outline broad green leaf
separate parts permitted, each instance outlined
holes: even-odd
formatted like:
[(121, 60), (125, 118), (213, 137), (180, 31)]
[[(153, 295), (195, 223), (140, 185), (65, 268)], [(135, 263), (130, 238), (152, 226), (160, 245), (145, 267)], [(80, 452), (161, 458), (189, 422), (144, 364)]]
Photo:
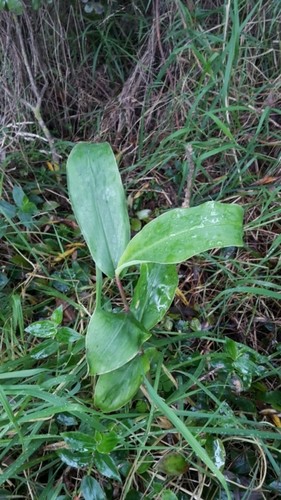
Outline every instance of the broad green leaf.
[(215, 202), (208, 202), (197, 207), (172, 209), (149, 223), (131, 240), (118, 263), (117, 274), (128, 266), (145, 262), (152, 262), (166, 264), (175, 264), (186, 260), (193, 256), (214, 248), (243, 245), (242, 237), (243, 231), (243, 209), (237, 205), (223, 204)]
[(63, 450), (58, 450), (57, 453), (62, 461), (63, 462), (69, 466), (73, 468), (77, 468), (88, 467), (92, 457), (91, 453), (87, 452), (81, 452), (65, 449)]
[(96, 309), (89, 323), (86, 339), (86, 351), (89, 368), (91, 374), (102, 374), (110, 372), (119, 368), (135, 357), (142, 345), (150, 336), (150, 335), (134, 317), (131, 313), (114, 313)]
[(175, 265), (148, 264), (144, 264), (141, 266), (140, 277), (136, 286), (131, 305), (131, 310), (138, 320), (149, 330), (162, 319), (172, 303), (178, 283), (178, 275)]
[(30, 334), (40, 338), (44, 338), (55, 337), (57, 330), (57, 325), (55, 322), (48, 320), (41, 320), (43, 321), (38, 321), (33, 323), (26, 328), (25, 331)]
[(99, 473), (100, 473), (106, 477), (119, 481), (121, 481), (121, 478), (116, 465), (112, 457), (108, 455), (97, 452), (95, 452), (94, 459), (94, 463)]
[(61, 433), (61, 435), (66, 443), (67, 443), (68, 447), (75, 451), (83, 452), (94, 451), (95, 451), (96, 447), (96, 441), (94, 437), (84, 433), (77, 431), (73, 431), (71, 432), (67, 432)]
[(84, 500), (106, 500), (107, 498), (105, 494), (97, 480), (90, 476), (84, 476), (81, 482), (80, 491), (80, 492), (83, 496)]
[(205, 447), (207, 452), (214, 463), (219, 470), (223, 470), (225, 465), (226, 457), (226, 452), (222, 440), (214, 437), (210, 435), (206, 441)]
[(99, 378), (95, 388), (94, 403), (98, 408), (105, 412), (110, 412), (115, 411), (129, 402), (138, 390), (143, 380), (144, 375), (149, 369), (149, 361), (148, 356), (146, 354), (136, 357), (120, 368), (109, 373), (101, 375)]
[(257, 375), (257, 365), (250, 359), (250, 355), (247, 353), (242, 354), (244, 355), (239, 356), (239, 358), (235, 361), (234, 361), (232, 365), (236, 372), (241, 376), (243, 383), (243, 389), (246, 390), (250, 388), (252, 383), (253, 375)]
[(57, 331), (56, 338), (60, 343), (71, 343), (75, 342), (80, 339), (84, 337), (73, 329), (68, 327), (59, 327)]
[(120, 442), (120, 438), (116, 432), (112, 431), (106, 433), (102, 433), (97, 431), (95, 434), (96, 444), (96, 448), (98, 452), (105, 454), (107, 454), (111, 452), (115, 449), (117, 444)]
[(115, 158), (110, 145), (106, 143), (99, 144), (81, 143), (75, 146), (68, 159), (67, 166), (68, 188), (71, 202), (76, 219), (94, 260), (103, 273), (110, 277), (114, 276), (118, 261), (125, 249), (130, 239), (130, 226), (124, 191)]

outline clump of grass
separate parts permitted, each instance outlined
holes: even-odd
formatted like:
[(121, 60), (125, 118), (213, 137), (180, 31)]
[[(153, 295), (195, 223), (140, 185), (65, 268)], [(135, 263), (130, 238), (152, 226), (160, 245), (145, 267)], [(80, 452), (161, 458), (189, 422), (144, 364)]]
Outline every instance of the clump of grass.
[[(18, 78), (13, 97), (6, 108), (4, 138), (7, 159), (1, 166), (1, 198), (15, 208), (13, 188), (20, 185), (30, 202), (35, 205), (31, 224), (26, 225), (18, 212), (2, 210), (0, 228), (1, 274), (0, 278), (1, 366), (1, 495), (40, 499), (86, 497), (87, 487), (101, 498), (189, 498), (216, 499), (224, 495), (217, 480), (189, 447), (187, 428), (224, 473), (232, 496), (245, 499), (253, 496), (278, 498), (280, 494), (280, 234), (280, 38), (279, 1), (176, 2), (128, 3), (122, 8), (112, 1), (104, 18), (93, 19), (85, 17), (78, 2), (67, 8), (59, 2), (37, 13), (43, 35), (39, 49), (46, 48), (48, 89), (42, 103), (42, 112), (53, 136), (71, 141), (95, 138), (107, 139), (114, 143), (128, 192), (132, 219), (140, 209), (150, 208), (150, 218), (169, 207), (182, 205), (191, 164), (185, 155), (187, 143), (192, 147), (193, 171), (190, 196), (191, 206), (212, 199), (239, 203), (245, 207), (245, 246), (242, 250), (229, 249), (198, 257), (180, 267), (180, 283), (176, 301), (164, 321), (156, 327), (153, 343), (162, 352), (145, 384), (129, 406), (112, 415), (103, 415), (93, 407), (94, 381), (87, 376), (83, 338), (70, 342), (36, 339), (25, 332), (26, 326), (37, 320), (50, 318), (55, 309), (63, 308), (63, 324), (83, 335), (95, 303), (95, 271), (86, 247), (72, 244), (82, 242), (67, 199), (64, 162), (72, 142), (55, 141), (60, 158), (60, 171), (47, 164), (46, 145), (25, 107), (18, 108), (19, 98), (32, 99), (28, 79), (17, 55)], [(163, 459), (173, 453), (183, 456), (188, 468), (179, 476), (163, 473)], [(2, 56), (12, 26), (13, 20), (6, 12), (1, 20), (0, 40)], [(105, 291), (109, 306), (118, 307), (115, 287), (108, 281)], [(25, 45), (33, 57), (37, 85), (42, 84), (38, 54)], [(19, 21), (24, 32), (27, 21), (35, 38), (34, 12), (28, 19), (27, 14)], [(13, 79), (15, 74), (6, 58), (2, 78)], [(28, 143), (26, 131), (36, 134)], [(16, 39), (8, 50), (16, 51)], [(89, 440), (82, 450), (81, 438)]]

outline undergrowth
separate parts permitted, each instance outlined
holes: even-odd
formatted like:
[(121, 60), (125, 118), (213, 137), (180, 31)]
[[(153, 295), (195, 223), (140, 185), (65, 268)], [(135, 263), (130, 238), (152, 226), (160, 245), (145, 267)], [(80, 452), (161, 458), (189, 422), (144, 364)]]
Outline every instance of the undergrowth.
[[(183, 430), (187, 426), (225, 476), (233, 499), (280, 499), (280, 426), (281, 399), (280, 378), (280, 219), (280, 101), (280, 1), (155, 0), (150, 2), (107, 2), (102, 16), (85, 14), (82, 3), (55, 1), (34, 13), (27, 1), (23, 15), (16, 18), (8, 12), (0, 12), (1, 94), (1, 195), (0, 242), (1, 260), (0, 289), (1, 364), (0, 369), (1, 431), (1, 498), (62, 499), (226, 499), (218, 481), (192, 452)], [(186, 197), (192, 207), (209, 200), (240, 204), (245, 209), (245, 246), (241, 249), (229, 248), (204, 254), (178, 267), (180, 281), (174, 304), (162, 322), (154, 330), (153, 342), (162, 355), (155, 363), (152, 374), (132, 402), (118, 412), (105, 415), (93, 407), (95, 380), (87, 375), (84, 339), (87, 323), (95, 305), (95, 269), (71, 211), (66, 188), (65, 161), (74, 143), (80, 140), (109, 141), (113, 145), (127, 193), (132, 227), (136, 233), (145, 223), (169, 208), (180, 206)], [(62, 312), (62, 324), (73, 329), (74, 335), (56, 340), (33, 338), (24, 329), (34, 321), (51, 317)], [(108, 279), (104, 286), (108, 310), (122, 307), (114, 283)], [(49, 136), (32, 111), (37, 102), (32, 80), (42, 98), (40, 108)], [(183, 469), (170, 475), (166, 459), (183, 457)], [(128, 297), (136, 277), (133, 269), (125, 284)], [(31, 81), (21, 54), (24, 47), (33, 74)]]

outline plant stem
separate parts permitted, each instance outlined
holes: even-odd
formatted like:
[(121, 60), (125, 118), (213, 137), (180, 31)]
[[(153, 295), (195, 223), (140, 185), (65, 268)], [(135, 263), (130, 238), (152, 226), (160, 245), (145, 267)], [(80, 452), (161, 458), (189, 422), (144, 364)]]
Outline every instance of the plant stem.
[(101, 300), (102, 282), (102, 273), (100, 269), (96, 266), (96, 308), (100, 308), (101, 306)]
[(129, 312), (129, 307), (124, 290), (123, 286), (122, 285), (121, 281), (118, 275), (115, 276), (117, 286), (123, 303), (125, 312)]
[(188, 174), (187, 180), (186, 187), (184, 191), (185, 195), (184, 196), (184, 200), (182, 204), (182, 208), (188, 208), (190, 207), (190, 203), (192, 187), (193, 177), (195, 169), (195, 166), (192, 155), (193, 153), (192, 145), (191, 144), (187, 144), (185, 150), (186, 148), (185, 160), (186, 158), (188, 169), (189, 169)]

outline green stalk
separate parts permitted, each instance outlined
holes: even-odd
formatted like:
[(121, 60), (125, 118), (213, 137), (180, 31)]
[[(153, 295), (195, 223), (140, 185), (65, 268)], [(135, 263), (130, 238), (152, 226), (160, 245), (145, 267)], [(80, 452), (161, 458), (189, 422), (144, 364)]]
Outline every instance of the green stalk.
[(102, 287), (103, 280), (102, 277), (102, 273), (100, 269), (96, 265), (96, 309), (101, 309), (101, 305)]

